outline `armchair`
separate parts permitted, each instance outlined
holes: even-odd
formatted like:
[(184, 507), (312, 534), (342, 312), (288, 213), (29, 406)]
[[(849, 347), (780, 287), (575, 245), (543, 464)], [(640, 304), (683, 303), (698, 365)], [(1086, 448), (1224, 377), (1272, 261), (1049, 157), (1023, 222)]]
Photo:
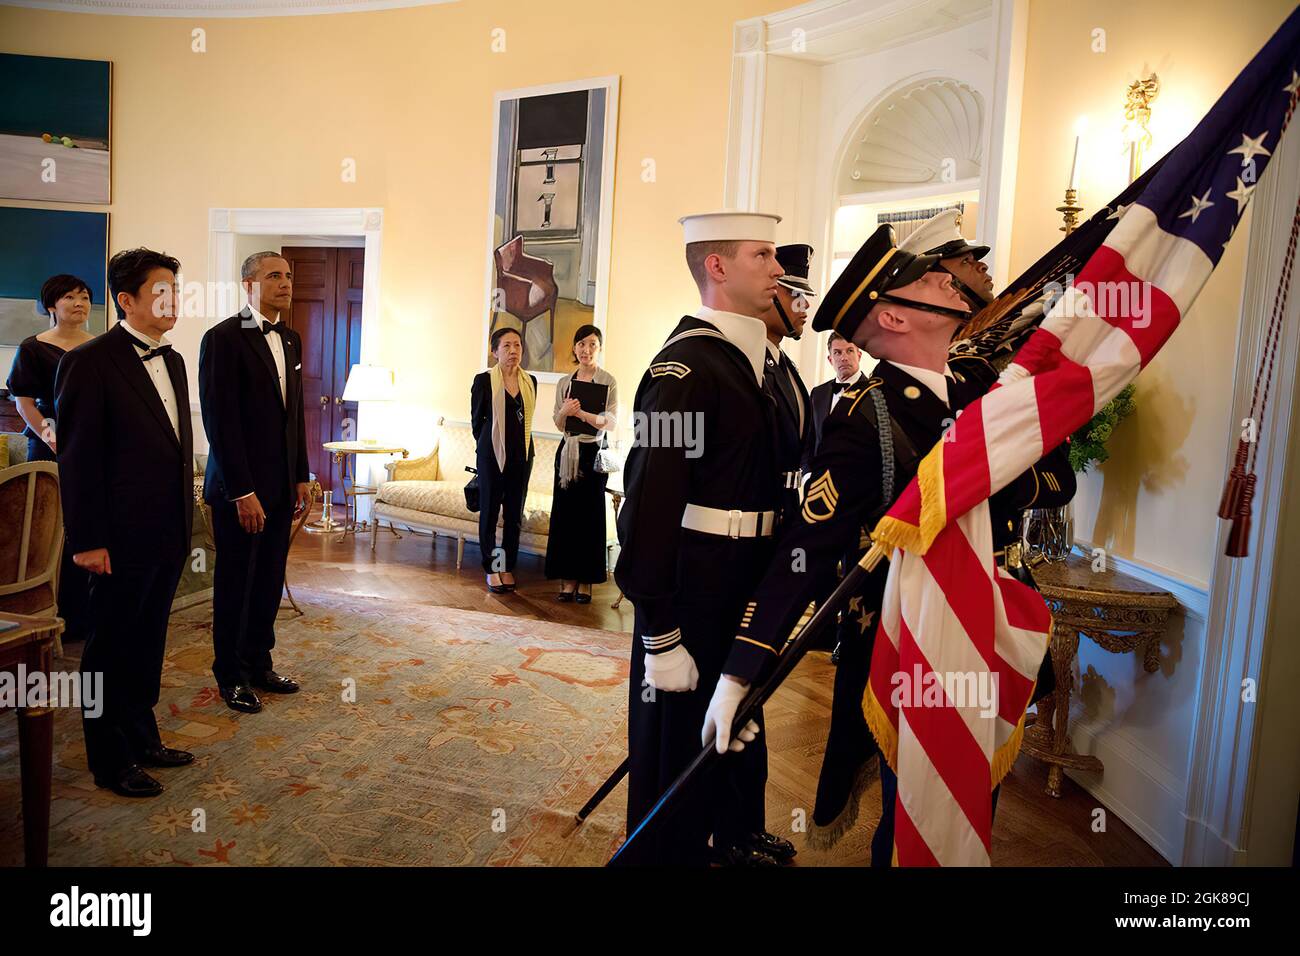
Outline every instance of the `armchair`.
[(558, 297), (558, 287), (554, 278), (554, 265), (550, 260), (525, 253), (523, 236), (517, 236), (495, 250), (496, 288), (501, 290), (504, 311), (520, 320), (523, 327), (524, 350), (523, 363), (525, 368), (532, 367), (537, 357), (528, 354), (526, 333), (528, 323), (544, 313), (550, 312), (550, 340), (553, 349), (555, 336), (555, 313)]

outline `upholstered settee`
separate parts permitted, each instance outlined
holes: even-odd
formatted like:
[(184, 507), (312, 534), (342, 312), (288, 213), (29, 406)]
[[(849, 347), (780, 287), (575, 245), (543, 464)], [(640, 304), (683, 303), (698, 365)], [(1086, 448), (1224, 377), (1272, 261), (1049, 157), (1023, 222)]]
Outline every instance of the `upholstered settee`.
[[(476, 445), (468, 423), (440, 420), (432, 452), (422, 457), (386, 463), (386, 477), (379, 483), (372, 512), (373, 519), (427, 533), (448, 535), (457, 539), (457, 569), (461, 568), (465, 541), (478, 542), (478, 514), (467, 510), (463, 488), (472, 476), (464, 467), (474, 467)], [(535, 457), (526, 496), (519, 550), (544, 556), (550, 531), (550, 520), (554, 481), (554, 464), (560, 436), (534, 430)], [(606, 540), (612, 544), (617, 538), (611, 497), (606, 495)]]

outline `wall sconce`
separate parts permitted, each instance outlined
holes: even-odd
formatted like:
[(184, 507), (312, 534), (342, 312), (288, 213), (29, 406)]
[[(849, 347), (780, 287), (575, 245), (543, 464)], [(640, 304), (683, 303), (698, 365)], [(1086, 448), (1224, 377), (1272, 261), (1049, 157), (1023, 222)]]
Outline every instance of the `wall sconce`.
[(1133, 182), (1141, 173), (1143, 151), (1152, 145), (1152, 137), (1148, 126), (1151, 113), (1150, 105), (1158, 95), (1160, 86), (1157, 74), (1153, 73), (1146, 78), (1136, 80), (1127, 87), (1124, 111), (1126, 122), (1123, 129), (1124, 140), (1129, 144), (1129, 184)]
[(1082, 136), (1088, 125), (1087, 115), (1078, 117), (1074, 126), (1075, 138), (1072, 162), (1063, 205), (1056, 208), (1063, 216), (1063, 225), (1060, 229), (1068, 235), (1077, 227), (1078, 217), (1083, 207), (1077, 202), (1077, 190), (1080, 170), (1079, 157)]

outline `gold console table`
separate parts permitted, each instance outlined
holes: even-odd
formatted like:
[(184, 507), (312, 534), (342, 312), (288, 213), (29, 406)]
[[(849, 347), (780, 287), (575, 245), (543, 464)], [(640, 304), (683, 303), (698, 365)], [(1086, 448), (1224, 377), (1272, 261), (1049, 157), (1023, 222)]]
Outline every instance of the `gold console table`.
[(1064, 562), (1034, 564), (1031, 573), (1054, 614), (1050, 650), (1056, 683), (1055, 692), (1037, 703), (1037, 717), (1029, 716), (1021, 750), (1049, 764), (1046, 793), (1060, 798), (1063, 772), (1066, 768), (1100, 773), (1104, 768), (1098, 757), (1073, 753), (1067, 731), (1074, 665), (1081, 633), (1110, 653), (1141, 652), (1145, 671), (1153, 673), (1159, 668), (1159, 646), (1170, 612), (1177, 607), (1177, 600), (1168, 592), (1117, 570), (1093, 571), (1091, 559), (1073, 550)]

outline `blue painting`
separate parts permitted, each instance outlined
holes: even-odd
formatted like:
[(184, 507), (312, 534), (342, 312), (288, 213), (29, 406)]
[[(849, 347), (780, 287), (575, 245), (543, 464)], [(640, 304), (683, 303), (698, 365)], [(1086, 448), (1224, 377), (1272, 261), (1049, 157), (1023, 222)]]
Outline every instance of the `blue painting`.
[(110, 201), (110, 128), (111, 64), (107, 61), (0, 54), (0, 158), (0, 198), (105, 204)]
[(92, 308), (86, 329), (94, 335), (105, 331), (107, 294), (106, 271), (108, 239), (108, 214), (40, 209), (0, 207), (0, 346), (16, 346), (25, 338), (49, 328), (50, 321), (40, 308), (39, 293), (44, 281), (55, 274), (69, 273), (85, 281), (92, 291)]

